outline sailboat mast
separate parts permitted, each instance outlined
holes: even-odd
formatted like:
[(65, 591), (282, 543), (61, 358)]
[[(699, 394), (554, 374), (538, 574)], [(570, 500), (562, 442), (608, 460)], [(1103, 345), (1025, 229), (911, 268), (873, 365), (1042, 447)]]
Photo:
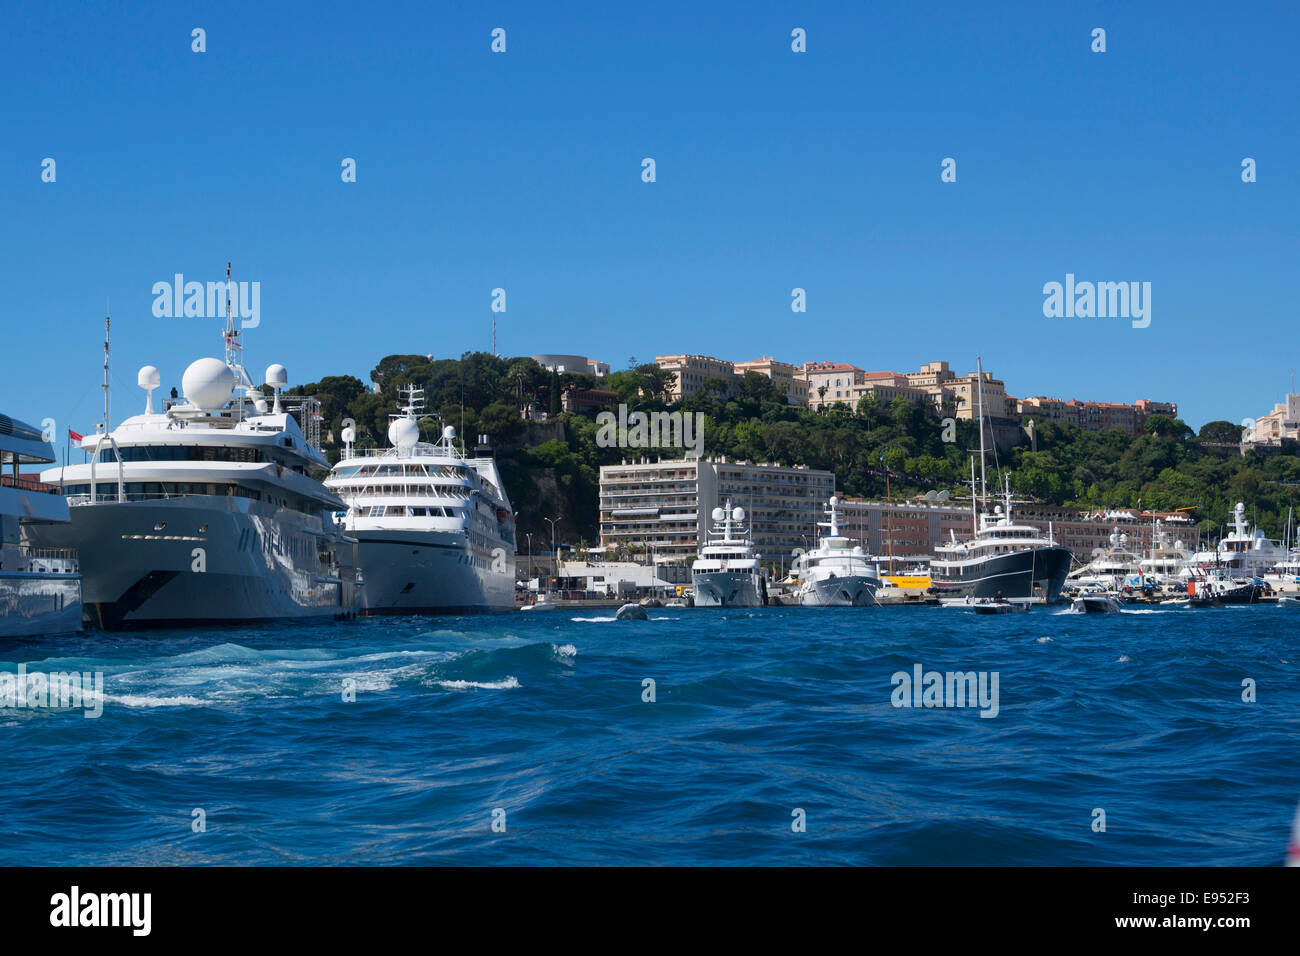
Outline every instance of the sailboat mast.
[(982, 499), (987, 500), (987, 493), (985, 459), (986, 455), (984, 435), (984, 405), (982, 391), (983, 374), (982, 369), (982, 357), (977, 355), (977, 383), (980, 453), (980, 495)]
[(970, 483), (972, 492), (972, 534), (978, 534), (978, 525), (977, 488), (975, 478), (975, 465), (973, 455), (970, 460), (971, 474), (971, 479)]

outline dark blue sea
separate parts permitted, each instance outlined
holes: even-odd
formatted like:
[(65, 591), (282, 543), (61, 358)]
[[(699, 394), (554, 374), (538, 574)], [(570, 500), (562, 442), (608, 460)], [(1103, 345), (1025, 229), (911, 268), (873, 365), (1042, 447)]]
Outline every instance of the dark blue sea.
[[(1077, 615), (1050, 609), (991, 617), (948, 608), (653, 610), (647, 622), (614, 622), (611, 611), (519, 613), (492, 617), (373, 619), (345, 623), (82, 636), (0, 644), (0, 672), (103, 672), (102, 716), (33, 707), (0, 709), (6, 768), (0, 781), (0, 864), (700, 864), (1273, 865), (1282, 862), (1300, 788), (1300, 614), (1276, 606)], [(893, 674), (931, 670), (998, 674), (997, 707), (895, 707)], [(1243, 701), (1243, 681), (1254, 681), (1255, 702)]]

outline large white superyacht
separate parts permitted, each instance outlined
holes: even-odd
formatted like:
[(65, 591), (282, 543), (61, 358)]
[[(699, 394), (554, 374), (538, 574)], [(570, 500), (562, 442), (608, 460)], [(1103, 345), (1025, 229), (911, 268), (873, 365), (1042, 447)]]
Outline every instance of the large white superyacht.
[(1142, 555), (1130, 547), (1129, 533), (1113, 528), (1108, 540), (1108, 546), (1095, 555), (1091, 561), (1069, 573), (1066, 580), (1071, 584), (1082, 587), (1095, 586), (1114, 591), (1120, 590), (1136, 576), (1140, 576)]
[(68, 523), (70, 509), (58, 489), (45, 485), (18, 471), (21, 464), (48, 464), (56, 461), (51, 441), (42, 432), (22, 422), (0, 414), (0, 471), (6, 463), (12, 466), (12, 473), (0, 479), (0, 637), (43, 636), (74, 632), (82, 627), (81, 574), (75, 551), (34, 547), (23, 540), (27, 527), (41, 523)]
[(181, 378), (184, 398), (155, 413), (152, 394), (161, 381), (156, 367), (142, 367), (137, 381), (147, 394), (144, 412), (109, 428), (107, 340), (105, 346), (105, 414), (94, 435), (80, 441), (91, 461), (42, 471), (42, 482), (60, 487), (71, 507), (69, 524), (31, 526), (26, 533), (40, 547), (77, 549), (81, 561), (86, 615), (92, 625), (107, 630), (152, 626), (352, 617), (359, 606), (354, 543), (331, 518), (344, 504), (315, 477), (329, 468), (313, 437), (320, 431), (316, 400), (296, 399), (302, 425), (282, 404), (281, 389), (288, 380), (283, 365), (271, 365), (265, 377), (274, 393), (271, 407), (237, 360), (238, 334), (227, 317), (225, 359), (202, 358), (190, 364)]
[(1196, 552), (1184, 572), (1185, 577), (1196, 578), (1201, 572), (1218, 569), (1226, 579), (1237, 582), (1251, 581), (1256, 578), (1265, 578), (1273, 568), (1288, 558), (1287, 550), (1267, 537), (1261, 528), (1250, 528), (1244, 503), (1238, 501), (1233, 510), (1233, 530), (1222, 538), (1213, 549), (1204, 548)]
[(435, 443), (419, 441), (423, 390), (412, 386), (398, 390), (406, 402), (388, 426), (389, 449), (354, 449), (355, 431), (344, 429), (344, 452), (325, 483), (347, 503), (343, 524), (359, 543), (359, 559), (366, 581), (362, 612), (368, 615), (393, 614), (466, 613), (513, 610), (516, 542), (514, 515), (485, 436), (481, 436), (473, 458), (457, 447), (455, 427), (446, 426)]
[(882, 586), (879, 569), (862, 548), (840, 533), (838, 522), (838, 497), (831, 497), (827, 506), (828, 521), (818, 523), (829, 530), (819, 540), (816, 548), (801, 555), (794, 570), (800, 582), (795, 596), (802, 606), (870, 606), (876, 603), (876, 591)]
[(748, 536), (742, 536), (741, 528), (746, 516), (743, 508), (733, 508), (729, 499), (724, 507), (715, 508), (711, 514), (714, 524), (712, 531), (691, 569), (693, 599), (696, 607), (761, 607), (767, 603), (766, 579), (759, 562), (761, 556), (754, 553)]

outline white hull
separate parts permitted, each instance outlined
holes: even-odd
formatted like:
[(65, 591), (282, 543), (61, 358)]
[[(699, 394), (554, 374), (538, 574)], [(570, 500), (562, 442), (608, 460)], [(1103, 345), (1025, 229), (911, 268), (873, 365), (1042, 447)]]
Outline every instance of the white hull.
[(369, 530), (354, 532), (359, 541), (359, 557), (365, 580), (362, 608), (366, 615), (395, 614), (473, 613), (514, 610), (514, 554), (504, 546), (496, 548), (497, 554), (467, 550), (464, 532), (438, 531)]
[[(160, 500), (99, 503), (72, 508), (69, 525), (29, 525), (26, 535), (40, 547), (75, 548), (80, 554), (86, 619), (106, 631), (133, 627), (297, 619), (329, 619), (355, 616), (359, 597), (354, 576), (355, 544), (335, 530), (324, 530), (318, 517), (241, 497), (185, 496)], [(321, 562), (321, 551), (333, 559)]]
[(844, 606), (868, 606), (876, 604), (875, 593), (880, 584), (879, 579), (861, 575), (847, 575), (806, 581), (801, 585), (798, 595), (799, 605), (813, 607)]
[(0, 573), (0, 638), (48, 636), (76, 632), (82, 627), (81, 575), (32, 573), (22, 572), (13, 574)]
[(752, 572), (711, 571), (691, 574), (695, 607), (763, 607), (763, 598), (759, 584), (759, 576)]

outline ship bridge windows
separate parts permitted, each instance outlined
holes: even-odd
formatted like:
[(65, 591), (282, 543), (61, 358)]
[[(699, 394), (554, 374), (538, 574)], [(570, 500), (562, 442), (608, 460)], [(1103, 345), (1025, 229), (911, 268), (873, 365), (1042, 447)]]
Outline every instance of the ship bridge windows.
[(119, 452), (123, 462), (201, 461), (242, 462), (267, 462), (271, 460), (263, 449), (249, 446), (184, 445), (129, 445), (118, 447), (116, 453), (112, 447), (101, 448), (98, 461), (102, 463), (116, 463)]

